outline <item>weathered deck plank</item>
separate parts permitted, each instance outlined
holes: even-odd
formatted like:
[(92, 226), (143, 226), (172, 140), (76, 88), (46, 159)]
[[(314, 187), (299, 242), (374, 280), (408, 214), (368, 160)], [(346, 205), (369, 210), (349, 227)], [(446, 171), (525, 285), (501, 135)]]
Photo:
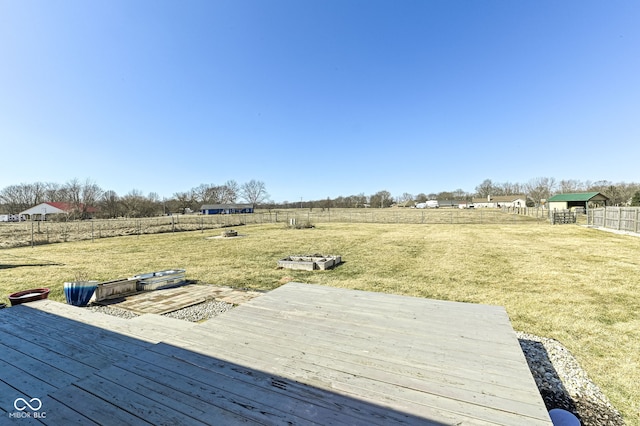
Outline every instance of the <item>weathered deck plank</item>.
[(0, 392), (8, 392), (0, 401), (0, 415), (6, 416), (16, 395), (39, 397), (48, 411), (44, 424), (203, 424), (381, 424), (552, 425), (503, 307), (446, 302), (293, 283), (289, 283), (198, 326), (148, 314), (131, 321), (110, 317), (48, 301), (35, 302), (32, 306), (13, 307), (0, 315), (0, 340), (7, 350), (0, 351)]
[[(275, 375), (288, 378), (323, 389), (338, 390), (347, 395), (374, 403), (384, 400), (389, 407), (420, 417), (428, 413), (429, 418), (450, 424), (455, 418), (463, 419), (467, 422), (478, 418), (486, 423), (497, 417), (506, 424), (519, 425), (524, 421), (536, 425), (536, 420), (525, 416), (545, 416), (547, 411), (537, 405), (520, 402), (506, 397), (492, 397), (489, 392), (495, 392), (494, 388), (481, 388), (474, 392), (465, 389), (452, 380), (444, 385), (437, 386), (426, 373), (420, 378), (412, 378), (377, 370), (371, 366), (365, 366), (347, 362), (334, 358), (323, 358), (314, 354), (310, 354), (304, 350), (287, 350), (284, 345), (268, 350), (268, 342), (260, 341), (244, 342), (244, 344), (230, 344), (228, 340), (233, 338), (232, 334), (222, 334), (206, 345), (200, 337), (191, 342), (180, 341), (180, 345), (189, 347), (194, 350), (212, 357), (240, 362), (261, 370), (266, 370)], [(506, 409), (519, 411), (517, 415), (498, 412)], [(281, 360), (276, 365), (273, 360)]]
[[(502, 396), (510, 401), (519, 398), (523, 401), (529, 401), (529, 392), (522, 392), (512, 369), (506, 368), (504, 372), (494, 370), (486, 371), (491, 367), (487, 362), (467, 365), (462, 373), (457, 373), (446, 360), (444, 353), (437, 365), (420, 362), (420, 355), (424, 356), (424, 352), (414, 355), (415, 362), (408, 358), (396, 359), (392, 358), (393, 348), (388, 348), (384, 351), (372, 350), (363, 344), (352, 344), (352, 342), (335, 340), (333, 345), (328, 342), (323, 342), (314, 336), (285, 336), (270, 332), (267, 328), (252, 328), (247, 326), (243, 330), (256, 333), (255, 343), (250, 344), (252, 350), (267, 352), (267, 356), (286, 356), (294, 359), (309, 360), (324, 368), (339, 368), (354, 371), (370, 369), (382, 376), (389, 374), (398, 381), (403, 380), (416, 386), (441, 386), (448, 390), (459, 388), (469, 391), (481, 392), (485, 395)], [(198, 333), (193, 341), (195, 345), (205, 340), (208, 346), (221, 346), (230, 340), (234, 333), (241, 331), (242, 326), (217, 330), (212, 334)], [(502, 375), (501, 385), (496, 381), (492, 381), (495, 385), (487, 389), (487, 377), (495, 378), (497, 374)], [(269, 344), (274, 341), (279, 341), (280, 345), (276, 348)], [(179, 338), (183, 340), (195, 335), (185, 334)], [(240, 352), (245, 343), (240, 348), (232, 347)], [(430, 360), (435, 358), (429, 354)]]
[[(302, 406), (303, 411), (313, 413), (315, 417), (320, 415), (327, 422), (337, 416), (338, 420), (330, 423), (346, 422), (344, 418), (353, 419), (348, 423), (355, 424), (358, 420), (366, 424), (400, 424), (411, 423), (413, 417), (376, 406), (369, 405), (355, 399), (348, 399), (336, 393), (320, 391), (316, 388), (282, 377), (259, 372), (252, 368), (243, 366), (251, 363), (234, 363), (231, 355), (228, 360), (221, 357), (213, 358), (202, 353), (191, 351), (186, 351), (179, 347), (162, 343), (150, 350), (147, 355), (151, 352), (187, 362), (205, 369), (212, 369), (217, 373), (254, 386), (260, 390), (260, 394), (265, 391), (278, 393), (285, 398), (287, 409), (291, 409), (296, 405)], [(197, 372), (191, 378), (212, 383), (217, 382), (207, 374), (203, 375)], [(178, 374), (182, 374), (179, 363), (163, 364), (166, 368)]]
[(494, 366), (496, 357), (503, 358), (504, 364), (499, 371), (510, 365), (521, 366), (521, 359), (515, 359), (507, 344), (493, 344), (479, 340), (424, 331), (422, 333), (410, 334), (387, 329), (371, 328), (364, 324), (354, 327), (342, 324), (331, 326), (327, 320), (316, 323), (309, 321), (300, 322), (286, 321), (287, 327), (278, 327), (279, 321), (272, 321), (261, 316), (256, 318), (250, 310), (244, 310), (242, 316), (230, 315), (225, 318), (223, 327), (212, 323), (193, 331), (197, 333), (222, 328), (229, 329), (244, 328), (248, 327), (258, 333), (266, 333), (274, 338), (291, 338), (307, 340), (317, 345), (325, 344), (335, 349), (335, 342), (346, 341), (351, 348), (361, 346), (363, 351), (382, 353), (404, 351), (405, 358), (410, 358), (414, 353), (417, 359), (412, 360), (413, 363), (425, 358), (423, 353), (427, 352), (432, 356), (439, 356), (445, 361), (449, 358), (450, 350), (458, 351), (457, 358), (467, 358), (470, 363), (481, 362)]
[[(41, 398), (42, 404), (42, 409), (47, 415), (39, 420), (42, 424), (54, 426), (67, 425), (93, 426), (98, 424), (79, 412), (60, 402), (47, 395)], [(83, 411), (83, 407), (76, 407), (76, 410)]]
[[(174, 397), (182, 401), (185, 395), (196, 400), (196, 405), (207, 414), (224, 412), (238, 419), (266, 424), (278, 424), (285, 418), (294, 423), (316, 423), (306, 413), (318, 411), (314, 404), (296, 399), (289, 395), (284, 396), (268, 388), (259, 389), (249, 381), (238, 380), (222, 373), (243, 368), (242, 367), (215, 359), (207, 358), (201, 366), (184, 361), (190, 358), (190, 352), (178, 349), (179, 357), (163, 355), (157, 352), (148, 351), (141, 355), (142, 360), (130, 360), (117, 366), (133, 376), (133, 381), (150, 381), (156, 383), (154, 389), (165, 386), (173, 389)], [(244, 368), (245, 375), (258, 376), (264, 373), (250, 369)], [(327, 410), (326, 415), (336, 414)], [(125, 383), (130, 383), (131, 379), (125, 379)], [(100, 374), (108, 375), (108, 371)]]
[(145, 397), (161, 403), (178, 413), (182, 413), (187, 416), (201, 420), (214, 419), (220, 424), (255, 423), (245, 416), (239, 415), (211, 403), (210, 395), (206, 391), (206, 386), (202, 382), (194, 384), (189, 382), (181, 372), (173, 373), (163, 365), (159, 366), (141, 361), (133, 360), (123, 365), (116, 366), (100, 371), (97, 375), (108, 380), (115, 381), (133, 391), (143, 394)]

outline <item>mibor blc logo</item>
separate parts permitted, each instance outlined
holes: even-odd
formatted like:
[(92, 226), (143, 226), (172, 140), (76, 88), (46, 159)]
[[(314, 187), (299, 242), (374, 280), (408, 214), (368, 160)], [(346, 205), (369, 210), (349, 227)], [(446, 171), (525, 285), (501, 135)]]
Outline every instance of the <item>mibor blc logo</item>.
[(24, 398), (20, 397), (15, 399), (14, 404), (14, 408), (18, 411), (9, 413), (9, 418), (46, 418), (46, 412), (40, 411), (42, 408), (42, 401), (38, 398), (32, 398), (28, 400)]

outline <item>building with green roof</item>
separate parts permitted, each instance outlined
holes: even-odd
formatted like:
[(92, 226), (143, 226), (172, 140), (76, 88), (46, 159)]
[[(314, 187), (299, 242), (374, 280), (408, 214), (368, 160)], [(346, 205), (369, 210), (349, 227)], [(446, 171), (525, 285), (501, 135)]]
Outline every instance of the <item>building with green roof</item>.
[(565, 193), (554, 195), (547, 200), (548, 207), (550, 211), (557, 210), (568, 210), (574, 208), (582, 208), (586, 210), (588, 207), (599, 206), (605, 206), (610, 198), (598, 192), (585, 192), (583, 193)]

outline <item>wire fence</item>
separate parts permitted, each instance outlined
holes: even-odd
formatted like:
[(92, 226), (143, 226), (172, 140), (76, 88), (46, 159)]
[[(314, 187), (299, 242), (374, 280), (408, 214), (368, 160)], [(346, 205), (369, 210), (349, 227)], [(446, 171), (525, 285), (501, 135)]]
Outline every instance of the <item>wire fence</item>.
[(517, 224), (543, 222), (547, 217), (497, 209), (453, 209), (287, 209), (263, 211), (247, 214), (203, 215), (199, 214), (164, 216), (151, 218), (67, 221), (30, 221), (15, 223), (0, 223), (0, 248), (31, 246), (54, 243), (97, 239), (113, 237), (191, 231), (202, 231), (252, 224), (283, 224), (283, 226), (312, 226), (323, 223), (384, 223), (407, 224)]

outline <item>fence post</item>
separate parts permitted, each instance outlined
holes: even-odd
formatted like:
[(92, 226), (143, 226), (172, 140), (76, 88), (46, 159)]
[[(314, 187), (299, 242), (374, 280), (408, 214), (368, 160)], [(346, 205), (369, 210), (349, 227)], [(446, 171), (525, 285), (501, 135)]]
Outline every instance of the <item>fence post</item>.
[(622, 208), (618, 207), (618, 230), (620, 230), (622, 229), (621, 224), (622, 226)]

